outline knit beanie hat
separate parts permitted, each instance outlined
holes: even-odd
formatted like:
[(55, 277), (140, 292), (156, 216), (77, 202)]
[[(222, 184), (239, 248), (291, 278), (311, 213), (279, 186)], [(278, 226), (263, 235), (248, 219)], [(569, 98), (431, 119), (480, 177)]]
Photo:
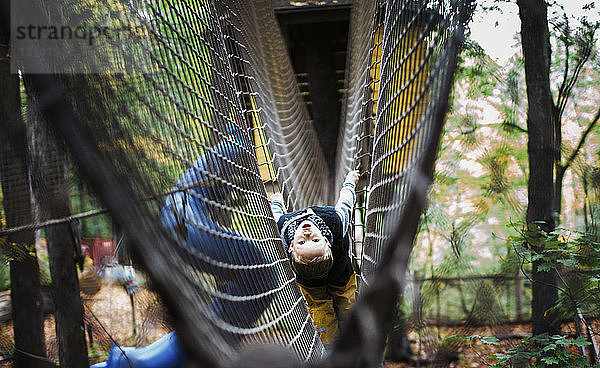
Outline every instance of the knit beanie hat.
[(289, 219), (284, 225), (282, 229), (282, 234), (285, 246), (289, 248), (297, 229), (303, 221), (308, 220), (314, 224), (321, 232), (324, 237), (328, 240), (328, 244), (323, 251), (323, 255), (315, 258), (306, 263), (297, 257), (296, 249), (292, 249), (290, 256), (292, 267), (298, 276), (307, 279), (319, 279), (325, 277), (331, 268), (333, 263), (331, 245), (333, 242), (333, 237), (331, 231), (324, 221), (309, 208), (306, 212)]
[(331, 231), (324, 221), (318, 216), (309, 208), (305, 213), (301, 214), (289, 219), (283, 226), (282, 230), (282, 234), (286, 249), (289, 247), (294, 237), (295, 232), (298, 227), (304, 220), (308, 220), (314, 224), (321, 232), (324, 237), (328, 240), (330, 245), (333, 244), (333, 236)]

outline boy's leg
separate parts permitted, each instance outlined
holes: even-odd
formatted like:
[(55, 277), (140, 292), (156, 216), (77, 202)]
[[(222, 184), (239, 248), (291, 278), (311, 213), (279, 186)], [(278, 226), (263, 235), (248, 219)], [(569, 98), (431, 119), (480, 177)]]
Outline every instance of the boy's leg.
[(335, 311), (333, 305), (334, 302), (331, 296), (327, 292), (327, 286), (317, 287), (306, 287), (299, 285), (302, 292), (305, 298), (307, 307), (316, 329), (322, 342), (325, 346), (332, 344), (337, 336), (338, 330), (338, 324)]
[(348, 317), (350, 311), (353, 307), (356, 301), (357, 282), (355, 273), (353, 273), (350, 278), (347, 284), (343, 286), (328, 285), (328, 293), (332, 295), (333, 299), (334, 305), (340, 327)]

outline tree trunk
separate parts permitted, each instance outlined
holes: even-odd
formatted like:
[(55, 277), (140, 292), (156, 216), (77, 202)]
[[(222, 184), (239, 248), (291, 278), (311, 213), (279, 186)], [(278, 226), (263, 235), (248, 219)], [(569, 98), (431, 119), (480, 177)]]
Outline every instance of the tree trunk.
[[(549, 78), (550, 49), (546, 2), (542, 0), (517, 0), (521, 22), (521, 33), (528, 101), (528, 115), (527, 119), (529, 164), (528, 201), (526, 220), (530, 229), (536, 226), (547, 232), (554, 230), (553, 202), (554, 128), (552, 115), (553, 107)], [(560, 332), (560, 324), (551, 316), (546, 315), (546, 311), (555, 304), (558, 298), (555, 273), (538, 271), (539, 261), (533, 263), (532, 308), (533, 334), (554, 333)]]
[(554, 185), (553, 204), (553, 213), (555, 220), (555, 225), (560, 224), (560, 217), (562, 210), (562, 194), (563, 182), (566, 171), (564, 167), (560, 165), (560, 161), (555, 164), (556, 171), (556, 176)]
[(522, 321), (523, 318), (522, 313), (522, 289), (521, 284), (522, 286), (522, 280), (521, 271), (520, 267), (516, 267), (515, 272), (515, 279), (514, 277), (515, 285), (515, 315), (517, 321)]
[[(32, 220), (29, 179), (27, 167), (27, 162), (25, 125), (22, 120), (18, 76), (10, 73), (9, 46), (9, 36), (4, 29), (0, 29), (0, 101), (0, 128), (2, 139), (0, 143), (0, 172), (6, 228), (30, 224)], [(44, 367), (46, 352), (41, 305), (39, 267), (36, 256), (34, 231), (29, 230), (9, 235), (7, 240), (11, 248), (7, 253), (10, 257), (11, 303), (15, 346), (14, 367)]]
[[(75, 261), (75, 243), (70, 223), (47, 226), (45, 230), (55, 309), (55, 317), (60, 363), (61, 367), (89, 367), (85, 339), (82, 304), (80, 294)], [(37, 95), (31, 91), (27, 90), (33, 102), (28, 109), (32, 131), (33, 174), (32, 179), (32, 185), (39, 209), (41, 220), (58, 219), (70, 216), (69, 181), (64, 157), (58, 151), (56, 142), (50, 135), (45, 123), (36, 110)]]

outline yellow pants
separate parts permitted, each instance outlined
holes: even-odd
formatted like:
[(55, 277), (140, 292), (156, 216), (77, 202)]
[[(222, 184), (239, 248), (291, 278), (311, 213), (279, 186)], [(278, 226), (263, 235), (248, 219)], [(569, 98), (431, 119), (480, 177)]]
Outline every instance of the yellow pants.
[(347, 318), (350, 311), (355, 304), (357, 287), (356, 274), (353, 274), (347, 284), (343, 286), (337, 286), (329, 285), (317, 287), (307, 287), (299, 285), (304, 296), (308, 310), (321, 340), (325, 346), (332, 344), (338, 335), (339, 327)]

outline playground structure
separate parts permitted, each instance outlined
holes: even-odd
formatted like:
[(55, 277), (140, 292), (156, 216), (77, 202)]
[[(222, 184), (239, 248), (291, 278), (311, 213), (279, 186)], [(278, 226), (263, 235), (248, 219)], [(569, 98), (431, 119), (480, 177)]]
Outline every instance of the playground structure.
[[(71, 222), (78, 214), (60, 214), (50, 210), (62, 199), (55, 194), (64, 189), (67, 165), (85, 184), (79, 187), (82, 196), (96, 197), (128, 239), (135, 259), (148, 274), (175, 318), (178, 341), (194, 360), (209, 366), (229, 366), (246, 347), (264, 342), (287, 346), (304, 362), (334, 366), (373, 366), (379, 363), (390, 318), (403, 283), (409, 255), (431, 177), (458, 52), (472, 7), (468, 1), (356, 1), (352, 7), (345, 93), (335, 169), (328, 169), (315, 131), (299, 91), (285, 45), (269, 1), (147, 1), (110, 3), (111, 20), (102, 18), (108, 9), (64, 0), (37, 10), (51, 23), (61, 24), (76, 16), (82, 24), (103, 21), (116, 28), (142, 29), (136, 42), (118, 48), (108, 41), (78, 58), (66, 51), (51, 58), (17, 58), (16, 65), (29, 73), (25, 84), (32, 96), (35, 128), (44, 150), (65, 149), (35, 156), (45, 170), (31, 176), (32, 186), (44, 188), (34, 194), (41, 210), (34, 222), (25, 207), (6, 210), (4, 235)], [(274, 190), (283, 192), (289, 210), (333, 202), (331, 187), (337, 187), (352, 167), (361, 170), (360, 202), (355, 213), (356, 263), (360, 265), (360, 302), (324, 364), (325, 352), (307, 312), (269, 208), (268, 193)], [(164, 205), (172, 202), (197, 216), (167, 219)], [(27, 191), (3, 193), (14, 202), (29, 202), (29, 185)], [(377, 317), (365, 327), (365, 315)], [(191, 235), (196, 233), (198, 246), (192, 246)], [(91, 216), (81, 208), (81, 219)]]

